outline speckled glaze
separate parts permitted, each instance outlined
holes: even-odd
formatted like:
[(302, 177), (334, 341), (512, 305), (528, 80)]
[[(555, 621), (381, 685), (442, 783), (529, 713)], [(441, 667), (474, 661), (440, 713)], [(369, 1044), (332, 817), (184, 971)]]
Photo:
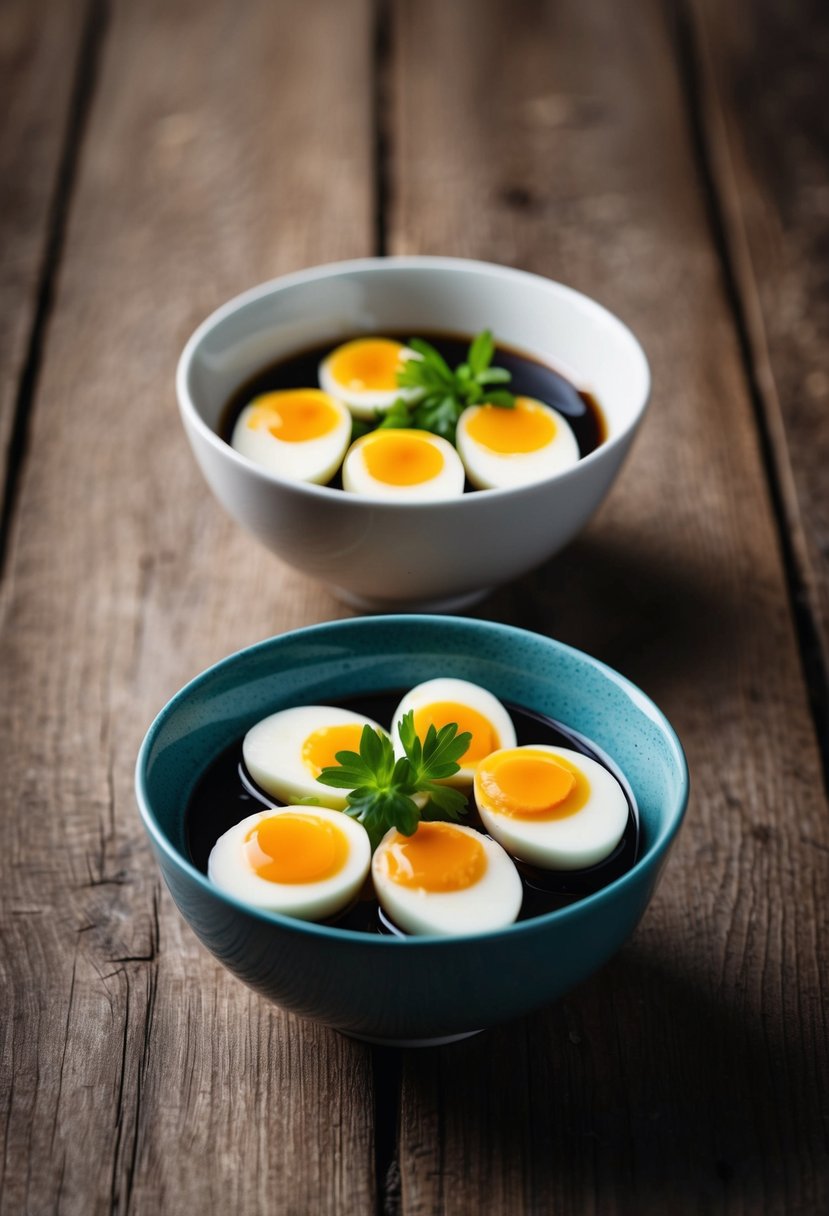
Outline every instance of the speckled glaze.
[[(622, 676), (587, 655), (544, 637), (491, 622), (427, 616), (388, 616), (332, 622), (271, 638), (225, 659), (185, 686), (164, 708), (148, 731), (137, 762), (136, 787), (141, 815), (166, 882), (180, 910), (203, 943), (240, 979), (281, 1006), (349, 1033), (380, 1041), (416, 1041), (458, 1036), (529, 1011), (556, 999), (604, 963), (632, 932), (650, 900), (688, 801), (688, 772), (680, 743), (666, 718), (646, 696)], [(297, 921), (250, 909), (217, 890), (187, 859), (184, 848), (184, 811), (193, 785), (209, 759), (262, 717), (281, 708), (414, 685), (439, 674), (466, 678), (488, 687), (495, 695), (565, 722), (612, 756), (629, 780), (640, 810), (642, 855), (631, 871), (598, 893), (560, 911), (476, 938), (391, 939)]]

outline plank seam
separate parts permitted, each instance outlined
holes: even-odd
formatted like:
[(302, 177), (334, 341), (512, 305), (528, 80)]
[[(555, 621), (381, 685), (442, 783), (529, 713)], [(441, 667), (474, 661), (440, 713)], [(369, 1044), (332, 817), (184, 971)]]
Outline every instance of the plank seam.
[(399, 1159), (400, 1121), (402, 1086), (402, 1055), (400, 1049), (376, 1046), (371, 1049), (374, 1099), (375, 1186), (377, 1216), (400, 1216), (402, 1209), (401, 1183)]
[(14, 1020), (11, 1016), (8, 1020), (8, 1029), (11, 1039), (10, 1053), (11, 1057), (11, 1065), (7, 1108), (3, 1131), (3, 1154), (0, 1163), (0, 1196), (2, 1196), (5, 1182), (7, 1165), (9, 1154), (9, 1141), (11, 1133), (11, 1122), (15, 1099), (15, 1078), (16, 1074), (14, 1048)]
[(36, 302), (27, 349), (16, 396), (12, 424), (6, 457), (6, 478), (0, 517), (0, 579), (4, 573), (10, 536), (17, 504), (22, 473), (28, 450), (30, 426), (48, 327), (53, 307), (56, 282), (63, 253), (69, 215), (78, 165), (94, 94), (107, 20), (107, 0), (89, 0), (85, 16), (53, 194), (49, 205), (43, 256), (37, 282)]
[[(146, 979), (146, 1001), (143, 1020), (143, 1037), (140, 1060), (138, 1066), (134, 1099), (132, 1139), (124, 1186), (122, 1210), (128, 1214), (132, 1208), (140, 1138), (142, 1130), (143, 1093), (147, 1072), (150, 1066), (150, 1050), (158, 985), (158, 960), (160, 952), (160, 886), (154, 883), (152, 891), (152, 904), (149, 961), (143, 963)], [(123, 1115), (123, 1106), (118, 1111), (119, 1121)]]
[(372, 107), (373, 145), (373, 209), (374, 251), (377, 256), (385, 256), (388, 248), (388, 217), (390, 200), (392, 135), (389, 115), (391, 56), (391, 16), (388, 0), (374, 0), (373, 16)]
[[(391, 94), (392, 21), (389, 0), (373, 0), (372, 88), (371, 101), (373, 176), (373, 242), (375, 255), (382, 257), (387, 255), (392, 172), (392, 125), (389, 112)], [(402, 1061), (400, 1051), (391, 1048), (371, 1047), (372, 1057), (375, 1195), (376, 1216), (398, 1216), (402, 1209), (399, 1158), (399, 1136), (402, 1084)]]
[(74, 998), (76, 984), (78, 960), (76, 951), (73, 959), (72, 972), (64, 1028), (64, 1039), (55, 1101), (50, 1143), (50, 1151), (54, 1152), (59, 1120), (67, 1053), (70, 1035), (70, 1028)]
[(667, 0), (668, 24), (672, 30), (680, 80), (686, 108), (693, 154), (697, 163), (710, 230), (721, 273), (726, 301), (733, 321), (743, 371), (756, 426), (760, 456), (769, 497), (808, 704), (822, 766), (824, 788), (829, 798), (829, 677), (817, 623), (808, 592), (808, 580), (798, 558), (797, 547), (789, 529), (790, 514), (787, 510), (781, 472), (775, 457), (763, 388), (757, 370), (757, 354), (729, 236), (726, 211), (705, 114), (707, 105), (711, 105), (699, 40), (688, 0)]
[(119, 1169), (124, 1129), (124, 1094), (127, 1065), (128, 1045), (130, 1022), (130, 988), (129, 977), (126, 976), (121, 1061), (116, 1107), (115, 1136), (110, 1187), (111, 1212), (117, 1211), (119, 1200)]

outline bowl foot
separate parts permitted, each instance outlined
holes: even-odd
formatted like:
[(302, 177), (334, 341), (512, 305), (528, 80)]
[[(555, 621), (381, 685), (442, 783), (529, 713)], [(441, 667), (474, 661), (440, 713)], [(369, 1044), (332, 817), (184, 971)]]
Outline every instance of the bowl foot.
[(333, 586), (329, 589), (339, 601), (360, 612), (380, 614), (399, 612), (433, 614), (449, 614), (462, 611), (483, 599), (492, 591), (491, 586), (449, 597), (415, 601), (386, 599), (381, 597), (362, 596), (345, 589)]
[(440, 1036), (432, 1038), (412, 1039), (395, 1039), (375, 1037), (349, 1032), (342, 1032), (348, 1037), (375, 1045), (386, 1047), (418, 1048), (427, 1047), (436, 1047), (454, 1043), (484, 1033), (482, 1029), (473, 1030), (445, 1036)]

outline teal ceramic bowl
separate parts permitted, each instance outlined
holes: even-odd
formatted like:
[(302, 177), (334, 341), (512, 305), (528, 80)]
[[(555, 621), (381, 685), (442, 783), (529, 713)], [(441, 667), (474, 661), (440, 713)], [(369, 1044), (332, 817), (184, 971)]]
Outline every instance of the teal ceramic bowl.
[[(176, 694), (151, 725), (138, 757), (136, 780), (139, 808), (162, 873), (179, 909), (199, 938), (231, 972), (264, 996), (292, 1012), (368, 1040), (410, 1044), (453, 1039), (544, 1006), (578, 984), (614, 954), (633, 931), (652, 896), (688, 800), (688, 772), (681, 745), (664, 715), (635, 685), (595, 659), (548, 638), (492, 622), (424, 616), (394, 616), (343, 620), (287, 633), (238, 652), (205, 671)], [(451, 675), (483, 684), (502, 699), (563, 722), (592, 741), (618, 764), (633, 790), (640, 817), (640, 857), (631, 870), (599, 892), (560, 910), (481, 936), (399, 939), (312, 924), (253, 909), (216, 889), (188, 858), (183, 815), (194, 784), (212, 758), (262, 717), (281, 708), (400, 689), (439, 675)]]

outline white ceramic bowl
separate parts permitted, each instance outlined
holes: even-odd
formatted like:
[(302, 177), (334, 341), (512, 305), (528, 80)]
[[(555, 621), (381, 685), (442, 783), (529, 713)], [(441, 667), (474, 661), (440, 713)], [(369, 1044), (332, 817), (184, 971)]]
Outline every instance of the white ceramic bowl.
[[(229, 513), (287, 563), (328, 584), (337, 596), (356, 607), (377, 610), (454, 608), (542, 563), (575, 537), (604, 498), (628, 450), (647, 403), (650, 383), (648, 363), (635, 337), (614, 315), (584, 295), (539, 276), (487, 263), (440, 257), (369, 258), (312, 268), (258, 286), (221, 307), (196, 330), (183, 351), (177, 373), (177, 392), (184, 426), (198, 462), (214, 494)], [(330, 340), (332, 345), (358, 333), (475, 333), (489, 327), (499, 341), (553, 366), (598, 398), (607, 426), (607, 440), (572, 468), (527, 487), (479, 491), (446, 501), (402, 504), (281, 478), (236, 453), (217, 433), (224, 407), (237, 388), (277, 359)]]

